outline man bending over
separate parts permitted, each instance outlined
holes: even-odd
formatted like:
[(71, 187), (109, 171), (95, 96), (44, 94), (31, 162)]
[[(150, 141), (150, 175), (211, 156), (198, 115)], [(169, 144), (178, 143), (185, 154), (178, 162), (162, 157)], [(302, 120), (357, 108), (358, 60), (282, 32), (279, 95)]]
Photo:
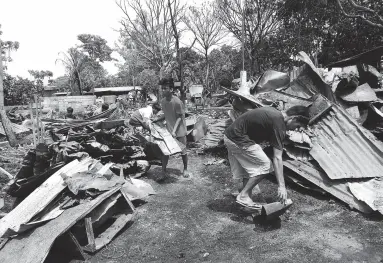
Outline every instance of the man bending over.
[[(286, 134), (286, 130), (294, 130), (307, 124), (308, 118), (307, 108), (303, 106), (295, 106), (285, 111), (280, 111), (271, 107), (264, 107), (251, 110), (241, 115), (225, 130), (224, 141), (227, 147), (231, 169), (234, 179), (242, 179), (243, 186), (236, 200), (240, 205), (254, 209), (260, 209), (261, 205), (253, 202), (251, 198), (252, 189), (271, 172), (274, 171), (278, 184), (278, 196), (281, 202), (286, 202), (287, 196), (283, 172), (283, 164), (282, 160), (283, 144)], [(267, 141), (273, 148), (273, 155), (272, 164), (258, 143)]]

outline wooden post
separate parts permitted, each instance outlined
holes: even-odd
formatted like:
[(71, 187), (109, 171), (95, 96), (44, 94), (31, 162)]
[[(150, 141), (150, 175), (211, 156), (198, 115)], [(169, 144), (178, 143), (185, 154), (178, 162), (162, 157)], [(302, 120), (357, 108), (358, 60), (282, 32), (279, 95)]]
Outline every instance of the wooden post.
[(36, 148), (36, 136), (35, 127), (36, 129), (35, 121), (33, 113), (33, 103), (30, 103), (30, 113), (31, 117), (32, 125), (33, 138), (34, 148)]
[(2, 57), (1, 40), (0, 43), (0, 114), (1, 122), (3, 126), (5, 133), (9, 142), (10, 146), (15, 147), (17, 144), (17, 140), (15, 134), (12, 129), (11, 123), (6, 114), (6, 112), (4, 106), (4, 97), (3, 76), (3, 66)]
[(87, 218), (85, 218), (85, 222), (86, 232), (88, 240), (88, 245), (89, 249), (93, 250), (94, 251), (96, 246), (95, 244), (95, 240), (93, 228), (91, 218), (89, 217)]
[(44, 138), (44, 134), (45, 130), (44, 125), (42, 121), (42, 105), (40, 99), (38, 103), (39, 107), (39, 111), (40, 125), (41, 129), (40, 134), (41, 143), (45, 143)]
[(39, 112), (39, 108), (37, 100), (37, 95), (34, 95), (34, 99), (36, 108), (36, 116), (37, 132), (37, 144), (41, 143), (40, 142), (40, 125)]

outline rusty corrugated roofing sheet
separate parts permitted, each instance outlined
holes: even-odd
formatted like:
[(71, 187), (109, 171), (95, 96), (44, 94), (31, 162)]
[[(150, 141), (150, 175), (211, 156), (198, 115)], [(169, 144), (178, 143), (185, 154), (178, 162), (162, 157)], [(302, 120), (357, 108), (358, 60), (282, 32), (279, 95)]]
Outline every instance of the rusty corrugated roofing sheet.
[(292, 160), (287, 160), (283, 162), (284, 166), (293, 171), (312, 183), (334, 196), (342, 201), (346, 203), (351, 207), (365, 213), (373, 212), (371, 208), (363, 202), (354, 197), (350, 190), (349, 191), (348, 183), (343, 180), (338, 180), (334, 181), (329, 179), (324, 172), (319, 170), (309, 162), (305, 162)]
[(333, 105), (332, 109), (314, 124), (312, 128), (315, 135), (312, 139), (313, 146), (310, 152), (312, 156), (319, 164), (331, 179), (354, 178), (362, 178), (383, 177), (383, 143), (375, 138), (370, 132), (361, 126), (341, 108), (337, 105)]

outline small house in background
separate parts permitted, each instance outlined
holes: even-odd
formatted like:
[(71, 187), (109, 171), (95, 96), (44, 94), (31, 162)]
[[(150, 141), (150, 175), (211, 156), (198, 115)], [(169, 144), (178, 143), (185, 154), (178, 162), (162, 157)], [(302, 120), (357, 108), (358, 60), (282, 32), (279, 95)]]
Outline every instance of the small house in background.
[(104, 101), (105, 102), (109, 104), (114, 103), (115, 103), (117, 96), (124, 97), (128, 98), (134, 96), (135, 98), (137, 90), (138, 91), (142, 91), (142, 87), (140, 86), (127, 86), (123, 87), (112, 87), (94, 88), (93, 93), (95, 95), (98, 97), (102, 97)]
[(71, 92), (57, 92), (52, 95), (56, 96), (70, 96), (71, 94)]
[(44, 87), (43, 96), (46, 97), (50, 97), (54, 96), (54, 92), (55, 94), (58, 90), (57, 86), (51, 85), (46, 86)]
[(102, 96), (115, 95), (117, 96), (122, 95), (126, 95), (133, 91), (141, 91), (143, 87), (139, 86), (126, 86), (124, 87), (110, 87), (94, 88), (93, 92), (97, 97)]

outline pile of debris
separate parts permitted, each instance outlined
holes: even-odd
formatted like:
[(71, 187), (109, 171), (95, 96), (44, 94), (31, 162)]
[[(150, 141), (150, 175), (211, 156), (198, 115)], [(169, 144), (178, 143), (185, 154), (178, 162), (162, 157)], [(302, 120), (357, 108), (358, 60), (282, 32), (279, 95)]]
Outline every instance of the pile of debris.
[(55, 172), (51, 175), (8, 214), (0, 220), (0, 235), (3, 239), (0, 252), (0, 262), (44, 262), (50, 252), (70, 259), (74, 258), (85, 259), (83, 250), (92, 253), (99, 250), (110, 242), (113, 237), (130, 222), (134, 220), (136, 209), (132, 201), (155, 193), (150, 185), (138, 179), (125, 179), (123, 175), (117, 176), (111, 170), (112, 162), (104, 165), (99, 161), (89, 157), (85, 157), (80, 160), (74, 160), (64, 165), (56, 165), (52, 168)]
[[(136, 209), (133, 200), (142, 199), (155, 192), (147, 182), (137, 179), (148, 171), (152, 160), (160, 159), (163, 154), (169, 155), (180, 153), (184, 146), (172, 137), (163, 124), (153, 124), (150, 135), (136, 131), (127, 125), (125, 120), (120, 120), (117, 108), (84, 120), (40, 119), (44, 124), (34, 131), (36, 147), (28, 151), (22, 162), (22, 166), (15, 177), (11, 177), (5, 189), (11, 196), (16, 197), (17, 206), (0, 220), (0, 236), (3, 240), (0, 246), (0, 262), (42, 262), (53, 254), (84, 258), (84, 251), (92, 253), (102, 249), (125, 226), (134, 219)], [(188, 120), (190, 139), (202, 138), (206, 130), (203, 119), (190, 116)], [(35, 248), (39, 243), (39, 249)]]
[[(377, 49), (338, 63), (333, 63), (332, 68), (341, 64), (345, 68), (321, 69), (316, 68), (305, 52), (300, 52), (298, 57), (304, 64), (299, 75), (285, 86), (271, 90), (256, 86), (256, 94), (227, 91), (253, 104), (254, 107), (273, 106), (281, 110), (297, 105), (308, 106), (310, 118), (308, 127), (304, 130), (288, 132), (288, 142), (285, 147), (284, 166), (294, 173), (287, 173), (292, 176), (292, 181), (306, 187), (320, 189), (334, 196), (347, 204), (351, 207), (365, 213), (377, 211), (383, 214), (383, 161), (383, 143), (374, 136), (374, 134), (381, 138), (383, 134), (383, 113), (379, 110), (383, 104), (383, 100), (380, 99), (382, 78), (381, 74), (371, 65), (361, 63), (369, 63), (367, 58), (378, 57), (383, 54), (383, 47)], [(349, 65), (344, 61), (357, 64)], [(225, 131), (223, 126), (220, 130)]]

